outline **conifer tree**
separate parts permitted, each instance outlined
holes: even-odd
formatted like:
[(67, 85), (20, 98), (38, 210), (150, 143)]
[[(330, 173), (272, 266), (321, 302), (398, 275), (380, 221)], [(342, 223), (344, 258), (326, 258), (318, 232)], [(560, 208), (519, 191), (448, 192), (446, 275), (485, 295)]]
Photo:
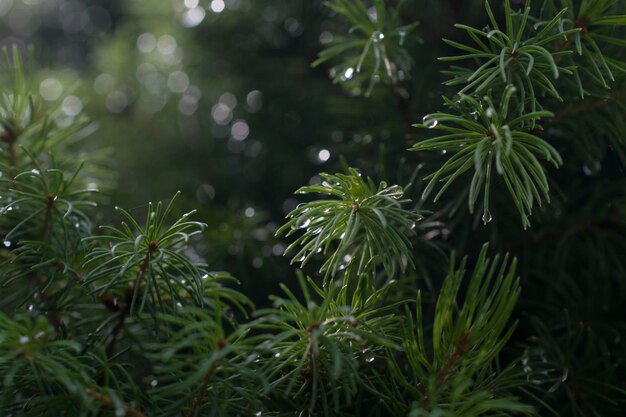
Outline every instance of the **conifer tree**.
[[(291, 211), (276, 234), (288, 244), (285, 253), (300, 268), (281, 278), (281, 294), (271, 295), (272, 306), (257, 309), (229, 272), (216, 271), (188, 250), (207, 227), (193, 210), (176, 217), (179, 192), (166, 202), (148, 203), (144, 214), (116, 207), (120, 221), (113, 225), (98, 215), (104, 200), (95, 185), (108, 175), (101, 161), (80, 161), (81, 140), (88, 133), (86, 116), (61, 114), (60, 103), (41, 100), (32, 87), (33, 56), (25, 62), (19, 47), (5, 49), (0, 106), (0, 236), (0, 414), (8, 416), (450, 416), (621, 416), (626, 405), (624, 300), (626, 295), (626, 198), (623, 172), (626, 161), (624, 4), (618, 0), (555, 0), (514, 2), (487, 0), (484, 4), (486, 27), (457, 24), (454, 39), (443, 39), (451, 49), (444, 87), (431, 86), (443, 99), (410, 132), (416, 139), (406, 154), (422, 161), (407, 169), (402, 163), (395, 181), (347, 165), (342, 173), (319, 173), (319, 181), (296, 190), (306, 200)], [(405, 82), (418, 60), (405, 46), (420, 41), (419, 22), (402, 22), (402, 12), (411, 1), (330, 0), (325, 4), (348, 29), (335, 35), (312, 66), (328, 66), (333, 80), (355, 96), (391, 95), (410, 129), (412, 119)], [(444, 258), (445, 270), (433, 267)]]

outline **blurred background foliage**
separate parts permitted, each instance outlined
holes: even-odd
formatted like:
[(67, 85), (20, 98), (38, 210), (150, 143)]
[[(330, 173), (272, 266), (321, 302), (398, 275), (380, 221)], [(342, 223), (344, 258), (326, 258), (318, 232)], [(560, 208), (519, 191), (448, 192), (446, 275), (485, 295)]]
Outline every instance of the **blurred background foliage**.
[[(357, 84), (330, 83), (328, 74), (336, 75), (337, 69), (322, 65), (310, 68), (320, 50), (348, 29), (347, 22), (338, 18), (318, 0), (283, 1), (219, 0), (123, 0), (99, 1), (57, 0), (1, 0), (0, 5), (0, 44), (34, 45), (36, 82), (44, 99), (54, 101), (63, 96), (61, 117), (71, 119), (85, 113), (91, 121), (83, 133), (90, 138), (80, 145), (86, 159), (102, 163), (110, 170), (95, 181), (112, 202), (101, 223), (119, 222), (111, 205), (132, 207), (141, 213), (146, 202), (166, 199), (180, 189), (187, 201), (179, 207), (200, 209), (199, 219), (209, 224), (208, 233), (194, 246), (198, 256), (207, 259), (213, 268), (228, 269), (244, 283), (244, 291), (263, 304), (282, 278), (292, 274), (283, 255), (284, 243), (272, 237), (286, 215), (300, 202), (291, 195), (301, 185), (319, 182), (318, 172), (341, 170), (343, 155), (348, 163), (378, 178), (406, 185), (419, 161), (417, 156), (404, 152), (415, 140), (410, 124), (439, 98), (432, 86), (442, 80), (435, 57), (441, 54), (441, 30), (450, 30), (457, 16), (471, 16), (478, 1), (419, 1), (439, 18), (421, 23), (419, 35), (427, 42), (408, 36), (403, 45), (419, 66), (418, 77), (402, 73), (403, 82), (392, 90), (378, 84), (365, 99)], [(418, 7), (403, 7), (402, 23), (418, 21)]]

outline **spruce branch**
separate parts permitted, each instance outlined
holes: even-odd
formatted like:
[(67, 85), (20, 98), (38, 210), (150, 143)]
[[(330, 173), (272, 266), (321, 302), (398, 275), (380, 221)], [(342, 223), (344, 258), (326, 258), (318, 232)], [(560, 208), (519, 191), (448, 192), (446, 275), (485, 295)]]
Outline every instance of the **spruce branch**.
[(411, 34), (418, 25), (418, 21), (404, 26), (399, 24), (400, 12), (406, 0), (400, 0), (396, 6), (387, 6), (383, 0), (375, 0), (371, 9), (361, 0), (330, 0), (325, 3), (327, 7), (351, 23), (350, 36), (336, 36), (318, 56), (317, 60), (312, 63), (313, 68), (323, 63), (343, 58), (342, 62), (331, 69), (331, 76), (336, 83), (341, 83), (353, 88), (357, 93), (363, 93), (362, 85), (367, 84), (364, 90), (364, 95), (369, 96), (376, 85), (382, 81), (390, 85), (395, 93), (398, 83), (409, 76), (410, 71), (414, 65), (414, 61), (405, 48), (406, 40), (423, 41), (418, 37)]
[(411, 246), (408, 236), (412, 234), (416, 222), (422, 218), (420, 214), (403, 208), (410, 200), (403, 198), (404, 190), (399, 185), (389, 186), (383, 181), (377, 188), (370, 178), (367, 182), (357, 170), (350, 168), (347, 174), (320, 174), (324, 181), (321, 185), (301, 187), (295, 194), (319, 193), (335, 198), (303, 203), (288, 215), (288, 221), (276, 233), (289, 236), (302, 230), (303, 234), (287, 247), (286, 254), (301, 246), (300, 250), (293, 258), (292, 262), (300, 262), (303, 267), (319, 252), (329, 257), (319, 270), (328, 278), (332, 277), (339, 271), (351, 266), (356, 268), (357, 275), (364, 274), (381, 264), (389, 277), (393, 277), (396, 272), (404, 271), (407, 263), (412, 266)]
[(423, 193), (423, 198), (427, 197), (439, 181), (445, 183), (435, 197), (436, 202), (459, 176), (474, 168), (468, 202), (471, 213), (483, 188), (483, 220), (486, 225), (492, 218), (489, 206), (493, 168), (504, 180), (510, 195), (519, 211), (524, 229), (530, 225), (528, 218), (532, 213), (535, 200), (541, 206), (543, 201), (550, 202), (548, 181), (538, 157), (545, 159), (556, 167), (563, 163), (561, 157), (554, 147), (531, 132), (540, 129), (539, 120), (553, 116), (551, 112), (543, 111), (528, 113), (518, 116), (510, 116), (511, 109), (515, 104), (516, 87), (508, 86), (497, 109), (490, 97), (486, 96), (481, 101), (463, 94), (457, 103), (446, 99), (446, 104), (458, 114), (434, 113), (424, 117), (424, 122), (416, 127), (443, 131), (448, 134), (419, 142), (412, 147), (412, 151), (439, 150), (452, 153), (452, 157), (426, 179), (430, 180)]
[(108, 234), (86, 238), (86, 242), (105, 243), (95, 247), (88, 255), (84, 266), (88, 271), (84, 277), (84, 284), (94, 286), (94, 291), (100, 294), (111, 292), (132, 293), (130, 312), (141, 311), (147, 306), (151, 312), (165, 309), (164, 296), (168, 296), (169, 304), (181, 303), (199, 305), (204, 305), (204, 277), (208, 276), (201, 266), (194, 264), (180, 254), (191, 237), (201, 232), (205, 225), (201, 223), (188, 220), (193, 211), (184, 215), (169, 227), (164, 224), (172, 210), (179, 193), (177, 193), (165, 209), (160, 202), (155, 205), (148, 204), (147, 223), (144, 228), (125, 210), (117, 208), (126, 220), (120, 229), (109, 226), (102, 227)]
[[(477, 260), (469, 282), (464, 294), (464, 302), (457, 309), (456, 302), (466, 270), (467, 257), (463, 259), (459, 267), (455, 270), (454, 255), (451, 260), (449, 271), (437, 300), (432, 331), (432, 348), (427, 347), (423, 325), (423, 312), (420, 294), (417, 299), (416, 324), (412, 315), (407, 313), (407, 322), (404, 328), (404, 351), (416, 384), (401, 383), (416, 402), (411, 415), (422, 415), (419, 410), (430, 412), (439, 412), (454, 416), (479, 415), (483, 413), (515, 413), (530, 415), (533, 410), (510, 393), (519, 384), (523, 385), (523, 374), (516, 372), (514, 367), (501, 371), (493, 378), (487, 377), (485, 370), (490, 368), (512, 334), (516, 324), (509, 325), (509, 319), (520, 293), (519, 279), (515, 278), (516, 260), (509, 262), (508, 256), (497, 256), (492, 260), (487, 258), (488, 245), (484, 245)], [(406, 378), (397, 363), (391, 362), (396, 378)]]

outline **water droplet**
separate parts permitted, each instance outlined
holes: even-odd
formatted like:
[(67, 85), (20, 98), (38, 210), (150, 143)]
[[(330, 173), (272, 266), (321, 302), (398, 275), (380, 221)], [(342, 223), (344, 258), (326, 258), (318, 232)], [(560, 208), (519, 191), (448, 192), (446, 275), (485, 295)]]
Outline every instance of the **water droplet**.
[(440, 151), (440, 154), (443, 155), (447, 154), (447, 150), (444, 149)]
[(369, 356), (371, 357), (368, 357), (364, 360), (368, 363), (369, 363), (373, 362), (375, 359), (375, 357), (373, 356)]
[(9, 241), (5, 241), (4, 240), (3, 245), (8, 248), (9, 247), (11, 246), (11, 242)]
[(158, 381), (157, 379), (153, 379), (150, 384), (152, 387), (156, 387), (158, 385)]
[(19, 343), (23, 345), (24, 344), (28, 343), (30, 340), (31, 339), (27, 336), (21, 336), (19, 339)]
[(377, 22), (378, 16), (377, 12), (376, 7), (372, 6), (367, 11), (369, 17), (372, 22), (375, 23)]
[(598, 173), (601, 169), (601, 164), (598, 160), (594, 160), (592, 161), (584, 164), (582, 168), (584, 174), (588, 176), (592, 176)]
[(32, 304), (28, 306), (28, 311), (31, 311), (32, 312), (34, 308), (34, 307)]
[(428, 128), (433, 128), (437, 126), (439, 121), (430, 115), (427, 115), (423, 117), (422, 121), (424, 125)]
[(353, 77), (354, 73), (354, 68), (350, 67), (345, 70), (343, 78), (345, 82), (345, 80), (349, 80)]
[(397, 31), (397, 32), (399, 36), (399, 45), (403, 45), (408, 32), (406, 29), (402, 28), (398, 28)]
[(278, 352), (275, 354), (274, 355), (275, 358), (278, 358), (282, 355), (280, 354), (282, 353)]
[(304, 222), (299, 225), (299, 228), (302, 229), (308, 227), (310, 225), (311, 221), (310, 219), (306, 219)]
[(31, 173), (35, 175), (39, 175), (40, 173), (40, 171), (36, 169), (32, 169), (31, 172)]
[(489, 211), (485, 211), (482, 217), (482, 219), (485, 225), (492, 221), (492, 216), (490, 212)]
[(379, 42), (383, 40), (384, 38), (385, 37), (383, 33), (379, 31), (377, 31), (372, 34), (372, 39), (373, 37), (374, 42)]
[(346, 254), (343, 258), (343, 261), (347, 263), (348, 263), (352, 260), (352, 256), (350, 254)]
[(491, 107), (490, 107), (486, 109), (486, 116), (491, 119), (494, 116), (495, 112), (493, 108)]

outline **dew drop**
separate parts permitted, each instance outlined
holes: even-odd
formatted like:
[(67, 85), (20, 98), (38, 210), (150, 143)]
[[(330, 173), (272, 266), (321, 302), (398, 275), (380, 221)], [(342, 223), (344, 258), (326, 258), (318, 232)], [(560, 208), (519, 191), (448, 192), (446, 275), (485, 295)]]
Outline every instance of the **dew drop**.
[(400, 28), (396, 30), (399, 36), (399, 45), (403, 45), (408, 32), (406, 29), (402, 29)]
[(494, 113), (495, 113), (493, 108), (490, 107), (486, 109), (486, 116), (491, 119), (492, 117), (493, 119)]
[(275, 353), (274, 356), (275, 358), (279, 358), (281, 355), (281, 353), (279, 352)]
[(350, 67), (346, 69), (344, 73), (344, 80), (349, 80), (353, 77), (354, 73), (354, 68)]
[(157, 379), (153, 379), (150, 384), (152, 387), (156, 387), (158, 385), (158, 381)]
[(492, 216), (490, 212), (489, 211), (485, 211), (482, 217), (482, 219), (485, 225), (492, 221)]
[(599, 161), (595, 160), (589, 163), (585, 163), (582, 168), (584, 174), (588, 176), (592, 176), (598, 173), (601, 169), (601, 164)]
[(444, 149), (440, 151), (440, 154), (443, 155), (447, 154), (447, 150)]
[(439, 121), (430, 115), (427, 115), (423, 117), (422, 121), (424, 125), (428, 128), (433, 128), (437, 126)]
[(8, 248), (9, 247), (11, 246), (11, 242), (9, 241), (3, 241), (3, 245)]
[(368, 357), (364, 360), (368, 363), (372, 363), (375, 359), (375, 357), (373, 356), (369, 356), (371, 357)]
[(30, 340), (31, 339), (27, 336), (21, 336), (19, 339), (19, 343), (23, 345), (24, 344), (28, 343)]

